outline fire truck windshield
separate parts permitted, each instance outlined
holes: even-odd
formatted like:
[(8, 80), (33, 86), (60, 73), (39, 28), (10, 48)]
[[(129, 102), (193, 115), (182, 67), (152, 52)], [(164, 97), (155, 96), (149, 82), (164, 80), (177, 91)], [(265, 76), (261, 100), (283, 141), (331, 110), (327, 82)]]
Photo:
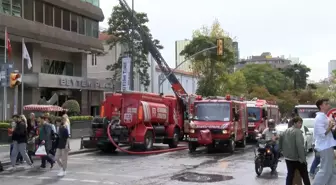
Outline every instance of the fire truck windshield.
[(318, 109), (316, 108), (298, 108), (298, 111), (297, 109), (298, 116), (300, 116), (302, 118), (315, 118), (316, 114), (317, 111), (318, 113)]
[(258, 107), (249, 107), (247, 108), (248, 114), (248, 121), (251, 122), (255, 122), (260, 120), (261, 113), (262, 109)]
[(195, 120), (204, 121), (230, 121), (230, 103), (226, 102), (201, 102), (199, 103), (195, 103), (195, 114), (193, 119)]

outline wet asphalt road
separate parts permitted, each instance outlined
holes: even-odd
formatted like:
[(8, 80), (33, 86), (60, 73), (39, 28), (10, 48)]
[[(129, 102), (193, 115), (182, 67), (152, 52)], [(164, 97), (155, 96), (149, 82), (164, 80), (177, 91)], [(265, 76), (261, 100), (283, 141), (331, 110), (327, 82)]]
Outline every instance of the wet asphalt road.
[[(205, 149), (200, 148), (195, 154), (189, 154), (188, 150), (181, 151), (148, 156), (130, 155), (123, 153), (110, 154), (92, 153), (70, 156), (67, 175), (62, 178), (57, 178), (58, 168), (56, 165), (53, 170), (46, 170), (42, 171), (38, 169), (29, 170), (19, 167), (16, 172), (6, 172), (0, 173), (0, 184), (5, 185), (22, 184), (23, 181), (25, 185), (45, 185), (49, 184), (56, 185), (67, 185), (70, 183), (73, 185), (97, 184), (126, 185), (186, 185), (209, 184), (214, 185), (218, 184), (235, 185), (249, 184), (250, 185), (283, 185), (285, 181), (286, 173), (284, 161), (280, 162), (278, 169), (278, 176), (270, 175), (270, 169), (265, 169), (263, 173), (260, 177), (256, 177), (254, 170), (254, 157), (253, 146), (249, 145), (244, 149), (239, 149), (232, 155), (218, 151), (210, 154), (206, 153)], [(313, 158), (310, 153), (309, 164)]]

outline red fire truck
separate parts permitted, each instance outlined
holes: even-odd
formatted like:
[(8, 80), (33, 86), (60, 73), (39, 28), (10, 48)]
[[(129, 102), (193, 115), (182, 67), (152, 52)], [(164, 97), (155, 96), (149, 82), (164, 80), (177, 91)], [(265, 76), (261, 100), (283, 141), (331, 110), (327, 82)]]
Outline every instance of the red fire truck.
[(192, 117), (190, 124), (189, 137), (189, 151), (194, 152), (198, 146), (206, 146), (211, 149), (217, 146), (224, 147), (225, 145), (232, 154), (235, 150), (236, 144), (241, 147), (245, 147), (246, 143), (247, 129), (247, 110), (246, 103), (236, 98), (230, 97), (229, 95), (225, 97), (217, 97), (219, 96), (203, 98), (199, 96), (194, 103), (193, 111), (190, 116)]
[(248, 134), (249, 138), (254, 140), (256, 138), (257, 134), (263, 131), (267, 126), (267, 119), (274, 119), (276, 123), (279, 123), (280, 116), (278, 107), (274, 101), (268, 101), (255, 98), (251, 101), (246, 101), (247, 105), (248, 117)]
[(189, 96), (171, 69), (166, 62), (148, 34), (142, 27), (136, 17), (134, 17), (131, 9), (128, 5), (125, 0), (119, 0), (121, 6), (135, 25), (135, 29), (140, 35), (142, 40), (147, 44), (148, 50), (157, 63), (161, 71), (167, 78), (171, 85), (175, 95), (165, 96), (151, 93), (135, 92), (123, 92), (108, 94), (105, 100), (102, 104), (101, 111), (101, 118), (96, 118), (93, 122), (93, 135), (91, 140), (96, 140), (99, 148), (106, 151), (106, 146), (108, 151), (114, 150), (117, 148), (109, 142), (107, 135), (107, 126), (109, 122), (113, 123), (109, 131), (113, 137), (114, 143), (130, 144), (132, 146), (141, 145), (144, 150), (150, 150), (155, 142), (166, 143), (172, 148), (176, 148), (179, 140), (183, 135), (184, 129), (184, 121), (188, 117), (184, 115), (188, 110)]

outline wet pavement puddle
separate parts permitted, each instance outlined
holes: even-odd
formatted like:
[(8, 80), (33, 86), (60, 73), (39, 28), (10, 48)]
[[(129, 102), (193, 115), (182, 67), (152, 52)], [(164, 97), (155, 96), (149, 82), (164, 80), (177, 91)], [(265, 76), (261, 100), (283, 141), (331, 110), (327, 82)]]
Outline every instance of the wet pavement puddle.
[(225, 181), (233, 179), (233, 176), (227, 176), (215, 174), (203, 174), (191, 172), (186, 172), (184, 173), (172, 176), (171, 179), (174, 180), (185, 182), (194, 182), (201, 183), (218, 182)]

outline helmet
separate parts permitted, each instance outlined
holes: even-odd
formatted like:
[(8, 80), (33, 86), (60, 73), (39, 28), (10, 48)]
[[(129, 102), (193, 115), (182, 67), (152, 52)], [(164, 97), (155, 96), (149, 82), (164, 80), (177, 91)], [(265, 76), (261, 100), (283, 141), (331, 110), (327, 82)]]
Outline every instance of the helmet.
[(273, 119), (269, 119), (268, 122), (268, 126), (270, 127), (274, 127), (275, 125), (275, 120)]

